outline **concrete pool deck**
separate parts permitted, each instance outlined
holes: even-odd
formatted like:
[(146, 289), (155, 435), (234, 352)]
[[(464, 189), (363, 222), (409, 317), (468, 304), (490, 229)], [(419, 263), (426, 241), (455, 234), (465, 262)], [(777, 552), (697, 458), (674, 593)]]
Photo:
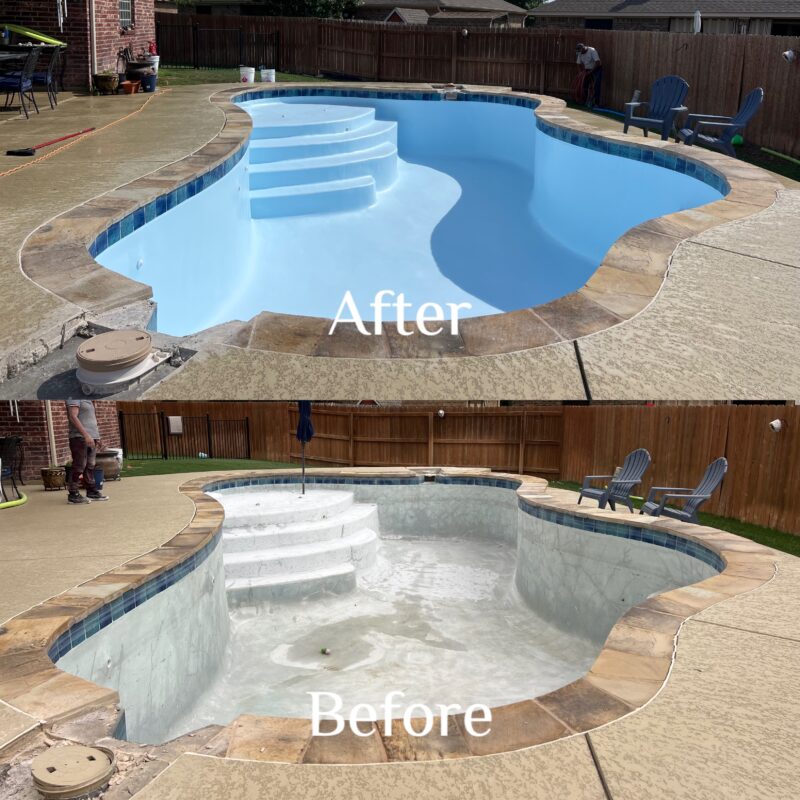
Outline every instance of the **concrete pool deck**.
[[(595, 275), (579, 299), (559, 306), (546, 337), (547, 319), (513, 316), (492, 331), (478, 330), (472, 340), (511, 351), (446, 358), (372, 357), (361, 340), (351, 345), (362, 357), (332, 357), (321, 352), (292, 321), (268, 314), (192, 338), (199, 354), (144, 393), (147, 397), (167, 399), (287, 398), (302, 395), (346, 399), (373, 396), (424, 399), (453, 396), (516, 399), (586, 399), (584, 380), (593, 399), (774, 399), (800, 395), (800, 374), (786, 369), (800, 346), (800, 275), (796, 244), (800, 191), (788, 189), (770, 174), (708, 152), (667, 143), (664, 151), (702, 160), (739, 180), (736, 202), (721, 201), (713, 223), (704, 210), (683, 212), (680, 225), (654, 220), (615, 254), (622, 268)], [(6, 246), (0, 254), (0, 287), (5, 303), (0, 320), (0, 368), (9, 375), (43, 357), (86, 316), (113, 325), (104, 312), (126, 303), (134, 317), (147, 309), (147, 292), (131, 292), (131, 282), (99, 267), (88, 277), (76, 266), (63, 268), (81, 253), (79, 241), (94, 213), (118, 213), (114, 202), (101, 198), (71, 213), (70, 235), (50, 233), (53, 257), (33, 273), (44, 286), (57, 274), (64, 293), (42, 288), (20, 271), (19, 251), (29, 233), (54, 216), (193, 153), (223, 131), (220, 139), (166, 172), (174, 180), (197, 172), (243, 135), (243, 121), (226, 121), (220, 103), (208, 101), (221, 87), (181, 87), (153, 96), (144, 111), (41, 162), (0, 179), (2, 189), (17, 200), (4, 225)], [(140, 97), (77, 98), (24, 124), (13, 119), (0, 124), (0, 151), (94, 122), (99, 127), (127, 115), (147, 101)], [(634, 135), (622, 138), (616, 122), (565, 109), (550, 120), (580, 131), (611, 135), (615, 140), (661, 148), (663, 144)], [(139, 181), (127, 200), (156, 190), (162, 177)], [(670, 260), (666, 278), (650, 273), (653, 257)], [(0, 384), (0, 396), (18, 397), (13, 379)], [(0, 155), (0, 173), (20, 161)], [(542, 342), (537, 348), (522, 347), (529, 335)], [(719, 225), (727, 215), (755, 214)], [(583, 377), (573, 341), (578, 341), (584, 370)], [(176, 116), (190, 118), (191, 125), (175, 125)], [(49, 238), (40, 230), (37, 251)], [(621, 276), (627, 291), (618, 291)]]
[[(647, 798), (794, 797), (800, 790), (796, 742), (800, 733), (800, 709), (793, 699), (800, 644), (800, 560), (718, 532), (710, 535), (736, 557), (744, 593), (718, 601), (683, 622), (669, 678), (656, 696), (639, 710), (589, 731), (513, 752), (443, 761), (357, 765), (308, 765), (264, 763), (256, 740), (233, 757), (221, 758), (210, 731), (171, 745), (149, 748), (130, 747), (130, 759), (122, 765), (126, 780), (106, 793), (107, 800), (128, 797), (133, 790), (144, 800), (197, 796), (254, 798), (281, 794), (300, 798), (325, 796), (405, 798), (411, 793), (427, 798), (606, 798)], [(94, 569), (110, 570), (130, 554), (173, 540), (191, 515), (191, 504), (177, 490), (188, 478), (197, 486), (208, 480), (197, 474), (128, 479), (107, 486), (112, 502), (77, 508), (66, 507), (64, 494), (30, 490), (28, 505), (5, 512), (0, 541), (5, 549), (24, 541), (27, 557), (13, 559), (17, 582), (0, 584), (0, 615), (13, 614), (91, 576)], [(0, 760), (12, 762), (11, 779), (20, 780), (28, 757), (22, 751), (46, 746), (37, 719), (0, 702)], [(104, 550), (95, 566), (74, 558), (58, 565), (52, 553), (54, 535), (87, 553)], [(557, 507), (577, 511), (574, 493), (548, 489)], [(70, 739), (81, 737), (75, 725), (63, 722), (52, 732)], [(112, 519), (114, 532), (108, 548), (98, 548), (98, 530), (108, 530)], [(702, 593), (677, 591), (685, 600), (693, 596), (699, 607), (708, 604)], [(8, 651), (0, 660), (0, 672), (20, 668), (11, 664)], [(200, 503), (199, 523), (208, 525), (210, 506)], [(41, 576), (34, 561), (39, 558), (55, 563)], [(603, 518), (632, 521), (627, 513), (604, 512)], [(12, 686), (0, 675), (0, 688), (5, 694)], [(686, 532), (701, 532), (693, 526), (684, 526)], [(595, 513), (582, 505), (580, 513)]]

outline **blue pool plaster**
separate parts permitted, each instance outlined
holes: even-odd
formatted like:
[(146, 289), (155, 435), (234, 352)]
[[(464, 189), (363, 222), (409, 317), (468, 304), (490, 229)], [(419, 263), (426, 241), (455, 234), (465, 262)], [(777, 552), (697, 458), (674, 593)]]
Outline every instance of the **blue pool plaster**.
[(281, 104), (289, 115), (300, 108), (308, 122), (310, 104), (373, 108), (377, 120), (397, 122), (398, 174), (390, 187), (378, 191), (374, 205), (347, 212), (251, 219), (249, 177), (251, 152), (242, 150), (217, 169), (213, 179), (190, 183), (100, 235), (90, 250), (103, 265), (153, 287), (161, 331), (182, 335), (235, 318), (246, 320), (263, 311), (333, 318), (346, 291), (351, 291), (364, 319), (373, 318), (369, 305), (380, 288), (404, 292), (414, 309), (425, 302), (472, 304), (460, 317), (498, 313), (538, 305), (574, 291), (587, 281), (613, 242), (632, 227), (654, 217), (715, 201), (728, 190), (720, 176), (688, 161), (563, 130), (534, 117), (535, 101), (504, 95), (508, 102), (468, 102), (486, 99), (483, 95), (459, 95), (460, 102), (442, 101), (438, 92), (403, 101), (373, 92), (286, 90), (267, 100), (245, 95), (243, 104), (258, 131), (259, 115)]

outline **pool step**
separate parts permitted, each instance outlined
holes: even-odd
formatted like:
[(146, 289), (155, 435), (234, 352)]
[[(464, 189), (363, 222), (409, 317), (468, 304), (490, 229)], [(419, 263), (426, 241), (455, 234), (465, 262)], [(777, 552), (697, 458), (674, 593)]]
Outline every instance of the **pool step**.
[(350, 178), (313, 184), (305, 184), (256, 190), (250, 191), (251, 217), (257, 219), (359, 210), (373, 205), (377, 199), (377, 191), (374, 178), (370, 176), (362, 176), (354, 178)]
[(250, 139), (273, 139), (297, 136), (317, 135), (359, 130), (371, 124), (375, 119), (375, 108), (356, 106), (328, 105), (316, 103), (272, 103), (257, 110)]
[(294, 574), (329, 568), (338, 564), (351, 564), (358, 569), (369, 567), (374, 563), (377, 550), (378, 537), (373, 529), (361, 528), (355, 532), (334, 540), (280, 546), (258, 551), (224, 553), (225, 578), (260, 578), (270, 576), (289, 578)]
[(249, 151), (251, 164), (270, 163), (283, 160), (346, 153), (367, 149), (387, 142), (397, 146), (397, 123), (392, 121), (373, 120), (369, 125), (355, 130), (323, 134), (312, 134), (251, 141)]
[(259, 219), (354, 211), (367, 208), (378, 200), (378, 192), (388, 189), (396, 181), (398, 172), (397, 122), (375, 119), (375, 108), (307, 102), (290, 103), (274, 102), (253, 109), (254, 126), (248, 150), (251, 218)]
[(339, 564), (332, 567), (294, 574), (290, 576), (269, 576), (258, 578), (236, 578), (226, 580), (226, 588), (229, 605), (233, 607), (244, 605), (255, 605), (263, 602), (274, 601), (297, 600), (319, 592), (345, 593), (356, 588), (356, 568), (351, 564)]
[(215, 497), (224, 502), (225, 514), (225, 527), (260, 526), (313, 522), (328, 519), (344, 512), (353, 506), (354, 502), (353, 492), (330, 489), (314, 489), (300, 499), (300, 489), (286, 490), (271, 490), (242, 491), (236, 495), (230, 496), (224, 493), (211, 493)]
[(225, 553), (233, 553), (266, 550), (287, 545), (306, 544), (341, 539), (363, 528), (370, 528), (374, 530), (378, 528), (378, 517), (377, 506), (373, 504), (355, 504), (332, 517), (315, 521), (283, 523), (232, 528), (228, 522), (223, 533)]
[(251, 164), (249, 172), (250, 190), (324, 183), (359, 177), (373, 177), (377, 191), (387, 188), (397, 179), (397, 148), (393, 142), (383, 142), (374, 146), (352, 152), (334, 154), (285, 160), (262, 164)]

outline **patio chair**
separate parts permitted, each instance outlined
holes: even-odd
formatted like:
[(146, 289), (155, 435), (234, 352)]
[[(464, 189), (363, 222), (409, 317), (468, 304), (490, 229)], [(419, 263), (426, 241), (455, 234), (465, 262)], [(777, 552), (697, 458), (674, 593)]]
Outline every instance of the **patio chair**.
[[(651, 487), (646, 501), (642, 507), (640, 513), (655, 516), (665, 516), (680, 520), (694, 523), (698, 522), (697, 513), (700, 506), (709, 499), (722, 481), (727, 470), (728, 463), (726, 458), (720, 457), (710, 464), (706, 470), (697, 488), (669, 487)], [(683, 501), (683, 507), (679, 509), (666, 506), (667, 502), (677, 500)], [(662, 494), (660, 501), (655, 498), (658, 493)]]
[[(676, 138), (691, 146), (700, 143), (721, 151), (735, 158), (736, 152), (733, 143), (734, 137), (742, 133), (749, 122), (759, 110), (764, 100), (764, 89), (756, 88), (746, 96), (738, 112), (734, 117), (716, 116), (697, 114), (690, 114), (687, 118), (686, 127), (679, 130)], [(707, 128), (716, 129), (716, 134), (700, 132)]]
[[(642, 448), (633, 451), (627, 455), (622, 466), (615, 475), (585, 475), (578, 501), (578, 505), (585, 496), (598, 501), (598, 506), (601, 510), (608, 504), (614, 512), (616, 502), (624, 503), (633, 514), (633, 507), (630, 495), (633, 488), (640, 483), (644, 474), (651, 462), (651, 457), (648, 451)], [(590, 487), (590, 482), (602, 479), (610, 480), (605, 488)]]
[[(676, 125), (675, 121), (678, 114), (688, 110), (683, 104), (689, 89), (688, 83), (678, 76), (671, 75), (660, 78), (653, 83), (649, 102), (635, 99), (625, 104), (625, 110), (624, 133), (628, 133), (629, 126), (640, 127), (643, 131), (646, 138), (651, 130), (660, 132), (662, 140), (666, 141)], [(634, 114), (640, 106), (645, 106), (645, 117)]]
[(51, 108), (54, 109), (58, 104), (57, 96), (58, 94), (58, 73), (61, 62), (61, 47), (54, 46), (45, 71), (35, 71), (32, 75), (32, 79), (34, 86), (42, 86), (45, 88)]
[(38, 115), (39, 111), (33, 89), (33, 75), (42, 47), (33, 47), (24, 59), (21, 69), (8, 72), (0, 76), (0, 92), (6, 91), (6, 98), (4, 108), (9, 108), (15, 95), (19, 95), (21, 108), (26, 118), (29, 118), (28, 110), (25, 103), (26, 99), (30, 101)]
[[(11, 499), (19, 499), (21, 495), (17, 486), (14, 475), (19, 448), (21, 440), (20, 437), (9, 436), (0, 440), (0, 502), (5, 502)], [(17, 498), (10, 498), (3, 484), (5, 480), (10, 481), (11, 487)]]

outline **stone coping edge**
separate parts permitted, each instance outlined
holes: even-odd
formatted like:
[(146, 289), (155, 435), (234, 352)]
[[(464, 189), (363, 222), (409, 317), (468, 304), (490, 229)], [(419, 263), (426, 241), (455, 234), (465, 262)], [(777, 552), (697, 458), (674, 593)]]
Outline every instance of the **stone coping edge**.
[[(769, 548), (719, 530), (663, 518), (656, 519), (576, 505), (574, 493), (548, 488), (545, 479), (476, 469), (419, 467), (382, 469), (358, 468), (309, 469), (306, 475), (321, 482), (422, 483), (426, 474), (443, 483), (473, 483), (515, 490), (522, 511), (559, 515), (604, 526), (632, 528), (667, 535), (714, 555), (722, 572), (703, 581), (656, 595), (630, 609), (616, 622), (592, 667), (583, 677), (550, 693), (493, 709), (493, 731), (486, 737), (469, 736), (460, 717), (451, 718), (452, 735), (411, 737), (396, 725), (390, 737), (378, 722), (368, 737), (356, 737), (348, 731), (336, 737), (312, 738), (310, 720), (244, 715), (229, 724), (227, 757), (298, 763), (371, 763), (479, 756), (522, 749), (592, 730), (629, 714), (652, 700), (668, 677), (679, 630), (685, 620), (715, 603), (762, 586), (774, 575), (775, 555)], [(80, 717), (91, 710), (118, 706), (118, 693), (57, 669), (52, 659), (60, 654), (53, 647), (73, 629), (88, 637), (85, 621), (122, 598), (148, 600), (173, 575), (178, 580), (206, 557), (220, 540), (225, 510), (206, 491), (246, 483), (297, 482), (298, 469), (221, 473), (189, 480), (178, 489), (195, 503), (195, 516), (182, 530), (159, 547), (40, 604), (8, 621), (0, 631), (0, 700), (46, 725)]]
[[(394, 324), (385, 324), (385, 336), (367, 337), (341, 328), (329, 337), (330, 319), (262, 312), (240, 328), (230, 343), (236, 346), (303, 355), (358, 358), (413, 358), (491, 355), (514, 352), (572, 340), (605, 330), (637, 315), (654, 300), (667, 273), (672, 253), (681, 242), (710, 228), (760, 212), (772, 204), (781, 185), (765, 171), (706, 149), (606, 132), (565, 116), (565, 103), (557, 98), (492, 87), (466, 86), (459, 96), (459, 100), (508, 103), (532, 108), (540, 131), (570, 144), (655, 164), (697, 177), (728, 193), (724, 198), (701, 207), (659, 217), (628, 230), (613, 245), (583, 288), (547, 303), (514, 312), (462, 319), (458, 336), (399, 335)], [(326, 95), (439, 98), (440, 94), (427, 84), (330, 83), (297, 84), (285, 89), (281, 83), (273, 89), (244, 90), (240, 88), (221, 90), (209, 99), (225, 113), (225, 126), (215, 138), (183, 159), (78, 206), (36, 229), (25, 242), (20, 257), (21, 269), (31, 280), (88, 314), (95, 315), (152, 298), (152, 288), (100, 266), (93, 257), (116, 241), (216, 182), (241, 159), (247, 148), (253, 121), (236, 100), (267, 96)]]

